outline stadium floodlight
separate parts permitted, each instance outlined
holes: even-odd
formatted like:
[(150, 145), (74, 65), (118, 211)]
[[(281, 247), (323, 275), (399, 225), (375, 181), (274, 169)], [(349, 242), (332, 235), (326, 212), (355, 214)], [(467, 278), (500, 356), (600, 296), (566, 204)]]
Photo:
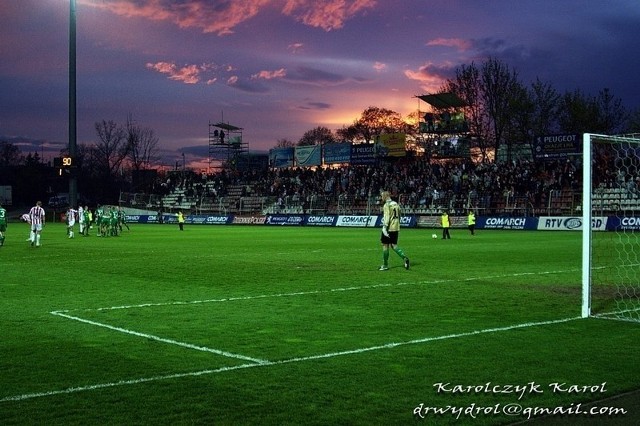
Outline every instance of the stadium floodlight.
[(590, 316), (640, 322), (640, 135), (618, 136), (584, 134), (583, 139), (582, 266), (582, 318)]
[[(77, 106), (76, 93), (76, 6), (76, 0), (70, 0), (70, 15), (69, 38), (69, 116), (68, 124), (69, 130), (69, 141), (68, 148), (70, 157), (73, 158), (76, 156), (77, 148), (77, 121), (76, 110)], [(77, 180), (74, 174), (69, 177), (69, 201), (72, 206), (77, 206)]]

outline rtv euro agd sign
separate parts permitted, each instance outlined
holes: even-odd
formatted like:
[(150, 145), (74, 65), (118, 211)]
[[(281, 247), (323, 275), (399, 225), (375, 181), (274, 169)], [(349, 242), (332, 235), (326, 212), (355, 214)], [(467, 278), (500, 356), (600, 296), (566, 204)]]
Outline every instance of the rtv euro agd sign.
[[(540, 217), (538, 223), (538, 230), (582, 230), (583, 225), (583, 221), (582, 217), (560, 217)], [(592, 217), (592, 230), (601, 231), (606, 231), (607, 217)]]

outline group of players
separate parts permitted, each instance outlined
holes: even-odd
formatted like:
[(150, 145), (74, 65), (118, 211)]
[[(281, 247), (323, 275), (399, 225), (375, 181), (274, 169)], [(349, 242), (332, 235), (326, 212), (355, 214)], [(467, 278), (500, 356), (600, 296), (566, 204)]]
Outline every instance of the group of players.
[[(74, 238), (76, 222), (79, 224), (79, 234), (83, 236), (89, 236), (90, 230), (95, 227), (97, 231), (96, 235), (100, 237), (116, 236), (121, 235), (124, 226), (129, 230), (124, 211), (119, 207), (97, 206), (95, 213), (86, 206), (79, 206), (77, 210), (70, 207), (67, 210), (64, 219), (67, 225), (66, 230), (68, 238)], [(21, 219), (29, 224), (30, 231), (28, 240), (32, 246), (40, 247), (42, 230), (45, 223), (45, 213), (41, 201), (38, 201), (35, 206), (31, 208), (29, 212), (22, 215)], [(0, 247), (4, 245), (8, 221), (6, 209), (0, 205)]]
[(79, 224), (79, 233), (83, 236), (88, 236), (90, 230), (95, 226), (97, 230), (96, 236), (101, 237), (116, 236), (120, 235), (124, 227), (130, 230), (126, 220), (125, 214), (121, 207), (110, 206), (110, 207), (98, 205), (94, 213), (86, 206), (79, 206), (77, 210), (69, 207), (65, 213), (67, 228), (67, 234), (68, 238), (74, 238), (74, 230), (76, 222)]

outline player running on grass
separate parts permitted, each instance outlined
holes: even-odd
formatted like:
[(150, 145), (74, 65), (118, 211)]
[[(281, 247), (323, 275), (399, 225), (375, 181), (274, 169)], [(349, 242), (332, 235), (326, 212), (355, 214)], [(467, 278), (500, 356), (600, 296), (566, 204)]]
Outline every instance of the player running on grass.
[(41, 243), (41, 235), (45, 222), (45, 210), (41, 207), (42, 203), (41, 201), (37, 201), (35, 206), (30, 209), (29, 214), (31, 229), (30, 239), (29, 240), (32, 246), (40, 247)]
[(401, 212), (399, 204), (391, 199), (390, 193), (384, 190), (381, 194), (382, 202), (384, 203), (383, 208), (382, 231), (380, 239), (383, 250), (383, 263), (379, 270), (384, 271), (389, 269), (388, 265), (389, 255), (389, 248), (391, 247), (395, 253), (399, 255), (403, 259), (405, 269), (409, 270), (410, 264), (409, 259), (405, 254), (401, 248), (397, 246), (400, 227)]

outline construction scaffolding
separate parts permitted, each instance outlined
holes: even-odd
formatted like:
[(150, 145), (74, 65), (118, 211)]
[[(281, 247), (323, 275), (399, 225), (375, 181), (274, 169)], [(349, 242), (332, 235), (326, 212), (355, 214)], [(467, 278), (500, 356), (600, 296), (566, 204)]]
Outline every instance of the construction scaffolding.
[(470, 154), (471, 137), (468, 124), (464, 112), (466, 105), (463, 100), (452, 92), (415, 96), (429, 105), (428, 110), (420, 117), (419, 134), (425, 151), (431, 158), (468, 158)]
[(223, 122), (213, 123), (209, 122), (209, 169), (212, 171), (223, 169), (234, 169), (237, 167), (238, 159), (241, 155), (248, 153), (248, 143), (244, 142), (242, 134), (243, 129)]

